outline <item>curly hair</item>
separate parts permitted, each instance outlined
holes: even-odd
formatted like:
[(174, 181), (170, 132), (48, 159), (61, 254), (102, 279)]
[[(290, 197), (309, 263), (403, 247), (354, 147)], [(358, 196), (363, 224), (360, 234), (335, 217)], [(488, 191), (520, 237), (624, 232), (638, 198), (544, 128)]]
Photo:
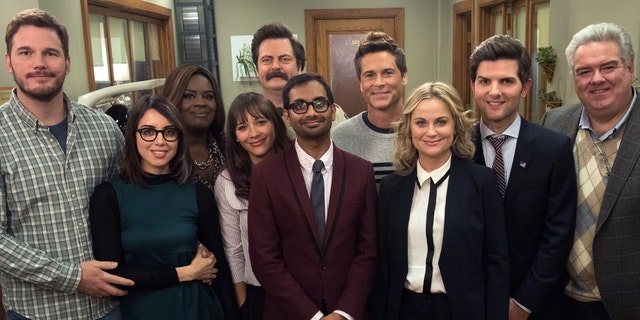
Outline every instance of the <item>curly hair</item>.
[(463, 159), (471, 160), (474, 156), (475, 146), (471, 138), (473, 130), (473, 119), (470, 110), (465, 111), (460, 97), (455, 88), (447, 84), (440, 82), (431, 83), (427, 82), (415, 89), (411, 94), (406, 103), (401, 116), (395, 123), (395, 130), (397, 133), (396, 149), (393, 161), (397, 174), (402, 175), (409, 175), (415, 168), (418, 157), (418, 152), (412, 142), (411, 131), (411, 119), (413, 112), (421, 101), (429, 99), (437, 99), (443, 102), (448, 108), (452, 115), (455, 126), (455, 130), (453, 142), (451, 148), (453, 155)]

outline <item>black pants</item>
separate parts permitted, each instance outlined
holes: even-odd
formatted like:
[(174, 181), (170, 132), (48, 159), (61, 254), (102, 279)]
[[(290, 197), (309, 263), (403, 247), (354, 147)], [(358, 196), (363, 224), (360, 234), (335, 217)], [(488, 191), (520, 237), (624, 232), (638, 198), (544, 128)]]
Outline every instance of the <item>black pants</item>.
[(446, 294), (427, 294), (417, 293), (404, 289), (403, 291), (400, 309), (400, 319), (407, 320), (450, 320), (452, 319), (450, 307), (447, 298)]
[(265, 293), (262, 287), (254, 286), (247, 284), (246, 287), (247, 293), (247, 297), (244, 304), (240, 307), (240, 318), (243, 320), (262, 320), (265, 298)]
[(564, 319), (571, 320), (612, 320), (609, 316), (604, 307), (604, 305), (601, 301), (597, 302), (580, 302), (569, 297), (563, 294), (563, 298), (562, 308), (565, 313), (564, 315)]

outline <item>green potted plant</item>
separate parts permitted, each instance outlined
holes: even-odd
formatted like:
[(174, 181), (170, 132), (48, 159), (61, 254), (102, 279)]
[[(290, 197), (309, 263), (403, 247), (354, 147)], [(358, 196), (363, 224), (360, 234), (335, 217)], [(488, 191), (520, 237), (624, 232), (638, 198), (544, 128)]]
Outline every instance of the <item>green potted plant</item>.
[(538, 64), (542, 70), (544, 77), (550, 82), (552, 81), (555, 68), (556, 64), (557, 56), (552, 46), (542, 47), (538, 48), (538, 51), (535, 58)]
[(543, 103), (547, 108), (552, 109), (561, 106), (563, 102), (561, 98), (559, 97), (558, 96), (555, 90), (553, 91), (547, 92), (541, 89), (538, 93), (538, 97)]
[(247, 78), (250, 82), (257, 77), (257, 70), (255, 65), (253, 61), (252, 54), (251, 50), (248, 44), (244, 44), (240, 50), (238, 55), (236, 55), (236, 65), (235, 63), (236, 71), (236, 80), (240, 79), (241, 80)]

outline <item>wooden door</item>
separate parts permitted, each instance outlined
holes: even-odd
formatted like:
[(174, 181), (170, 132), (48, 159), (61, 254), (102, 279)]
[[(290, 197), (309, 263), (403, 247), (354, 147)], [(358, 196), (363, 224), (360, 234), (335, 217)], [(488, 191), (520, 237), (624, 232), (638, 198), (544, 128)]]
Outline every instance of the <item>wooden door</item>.
[(350, 117), (366, 110), (366, 104), (362, 98), (353, 60), (360, 41), (364, 39), (369, 31), (384, 31), (396, 40), (400, 46), (404, 48), (404, 8), (384, 8), (382, 9), (339, 9), (317, 10), (305, 10), (306, 49), (307, 61), (307, 71), (319, 73), (330, 83), (335, 100)]
[[(472, 109), (473, 101), (470, 86), (469, 65), (468, 60), (473, 50), (472, 43), (472, 1), (464, 1), (454, 4), (453, 47), (453, 79), (452, 83), (459, 93), (466, 110)], [(474, 110), (476, 115), (478, 115), (477, 110)]]

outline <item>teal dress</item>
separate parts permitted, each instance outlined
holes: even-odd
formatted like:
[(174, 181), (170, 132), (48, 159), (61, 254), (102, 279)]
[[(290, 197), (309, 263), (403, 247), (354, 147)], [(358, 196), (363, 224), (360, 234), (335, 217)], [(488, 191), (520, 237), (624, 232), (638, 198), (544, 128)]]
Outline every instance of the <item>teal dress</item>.
[(179, 282), (174, 268), (190, 264), (196, 253), (202, 214), (218, 214), (215, 208), (208, 212), (200, 212), (196, 195), (196, 184), (192, 182), (182, 185), (177, 184), (167, 175), (149, 177), (147, 187), (124, 182), (121, 178), (117, 178), (96, 188), (92, 197), (90, 215), (96, 260), (118, 261), (120, 266), (112, 273), (134, 280), (135, 284), (133, 288), (125, 288), (130, 293), (119, 298), (123, 319), (224, 319), (223, 309), (217, 296), (212, 287), (200, 281)]

